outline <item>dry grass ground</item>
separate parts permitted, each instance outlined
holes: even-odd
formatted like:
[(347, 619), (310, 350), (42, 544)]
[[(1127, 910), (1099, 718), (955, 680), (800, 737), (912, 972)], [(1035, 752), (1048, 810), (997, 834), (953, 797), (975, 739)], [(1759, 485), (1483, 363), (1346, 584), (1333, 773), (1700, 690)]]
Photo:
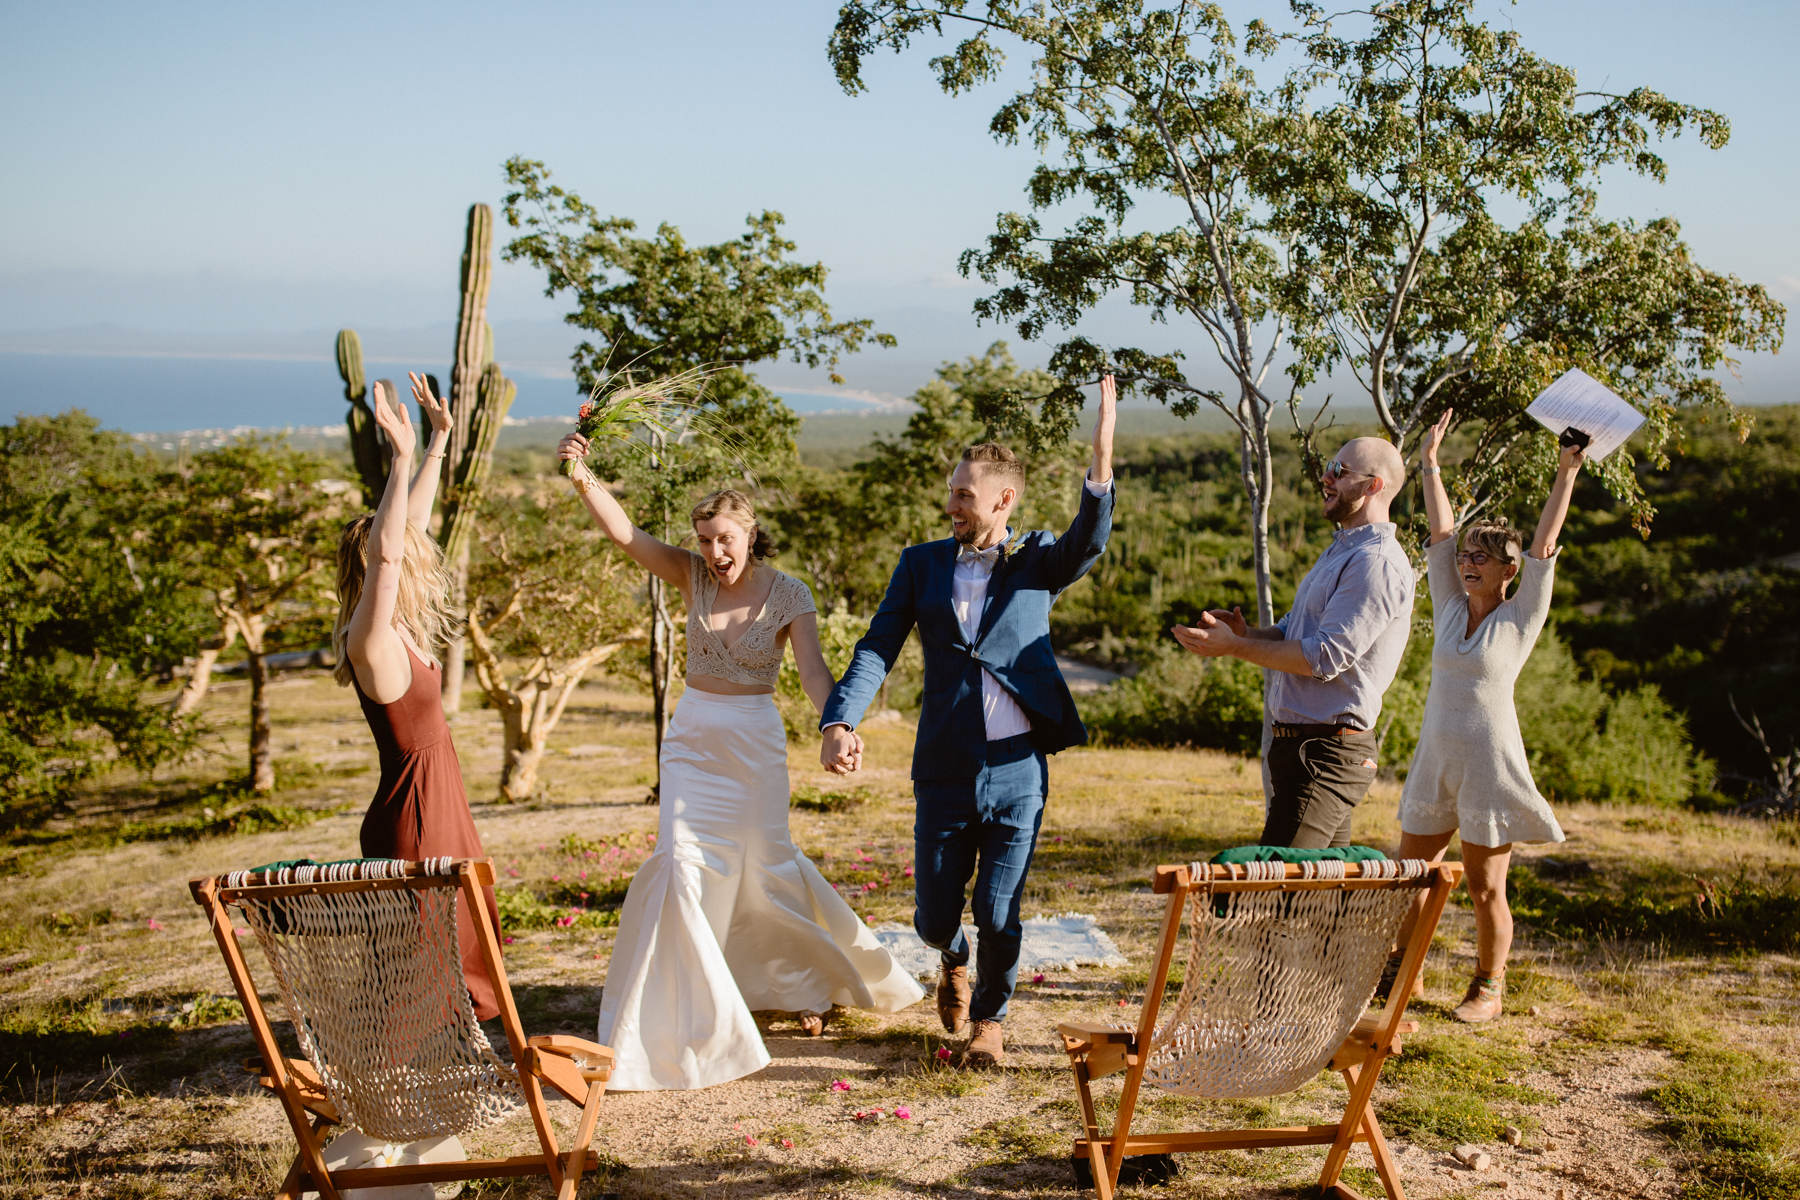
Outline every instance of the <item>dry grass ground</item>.
[[(1376, 1096), (1414, 1197), (1776, 1196), (1797, 1194), (1793, 1130), (1800, 1112), (1800, 962), (1793, 957), (1800, 914), (1800, 839), (1792, 828), (1664, 810), (1578, 807), (1563, 813), (1569, 845), (1519, 855), (1519, 938), (1507, 1015), (1486, 1029), (1459, 1027), (1447, 1015), (1473, 965), (1467, 908), (1450, 911), (1429, 963), (1421, 1030)], [(257, 1094), (240, 1063), (252, 1050), (214, 948), (184, 885), (189, 877), (285, 857), (349, 857), (375, 775), (373, 750), (354, 703), (319, 674), (283, 676), (274, 686), (282, 792), (262, 807), (215, 784), (235, 768), (242, 744), (243, 685), (225, 682), (208, 702), (219, 734), (208, 758), (152, 781), (117, 775), (54, 821), (12, 833), (0, 859), (8, 900), (0, 914), (0, 1196), (238, 1197), (270, 1194), (292, 1148), (274, 1100)], [(1253, 837), (1261, 821), (1257, 766), (1206, 751), (1078, 750), (1058, 756), (1027, 912), (1093, 912), (1136, 966), (1056, 973), (1022, 985), (1007, 1027), (1015, 1052), (1003, 1071), (971, 1076), (939, 1065), (940, 1032), (927, 1004), (889, 1018), (843, 1012), (816, 1042), (776, 1019), (768, 1036), (774, 1064), (751, 1079), (700, 1092), (609, 1097), (598, 1143), (612, 1165), (583, 1190), (639, 1197), (1029, 1197), (1071, 1194), (1066, 1156), (1075, 1125), (1072, 1091), (1052, 1034), (1058, 1019), (1114, 1013), (1142, 987), (1157, 911), (1144, 887), (1153, 864), (1198, 858)], [(500, 869), (512, 935), (506, 954), (529, 1032), (591, 1032), (623, 884), (644, 854), (657, 811), (643, 802), (653, 775), (645, 702), (629, 692), (594, 685), (580, 693), (554, 737), (544, 793), (529, 805), (490, 804), (499, 758), (497, 721), (474, 710), (455, 729), (484, 841)], [(810, 747), (794, 748), (794, 837), (873, 922), (910, 915), (910, 725), (892, 719), (868, 724), (870, 768), (849, 786), (812, 768)], [(1315, 1152), (1187, 1158), (1182, 1176), (1154, 1190), (1171, 1198), (1300, 1195), (1318, 1170)], [(1264, 1103), (1149, 1102), (1141, 1126), (1321, 1118), (1342, 1090), (1324, 1077), (1295, 1096)], [(1379, 785), (1358, 820), (1360, 840), (1392, 847), (1398, 788)], [(1484, 1144), (1496, 1165), (1474, 1174), (1447, 1153), (1460, 1141)], [(522, 1119), (485, 1134), (487, 1146), (519, 1145), (530, 1135)], [(911, 1119), (855, 1122), (853, 1110), (899, 1105)], [(516, 1184), (475, 1194), (532, 1196), (542, 1189)], [(1351, 1181), (1375, 1182), (1361, 1151)], [(1524, 1132), (1517, 1148), (1501, 1140), (1508, 1124)]]

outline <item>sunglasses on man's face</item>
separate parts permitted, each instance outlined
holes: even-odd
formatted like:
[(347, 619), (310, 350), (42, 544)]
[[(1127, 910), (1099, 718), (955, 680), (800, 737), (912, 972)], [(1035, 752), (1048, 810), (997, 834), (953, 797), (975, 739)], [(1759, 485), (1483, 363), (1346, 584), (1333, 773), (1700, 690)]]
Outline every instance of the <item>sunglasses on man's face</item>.
[(1366, 478), (1372, 477), (1371, 473), (1361, 472), (1345, 467), (1339, 458), (1334, 458), (1326, 467), (1324, 473), (1325, 477), (1334, 480), (1347, 475), (1354, 475)]

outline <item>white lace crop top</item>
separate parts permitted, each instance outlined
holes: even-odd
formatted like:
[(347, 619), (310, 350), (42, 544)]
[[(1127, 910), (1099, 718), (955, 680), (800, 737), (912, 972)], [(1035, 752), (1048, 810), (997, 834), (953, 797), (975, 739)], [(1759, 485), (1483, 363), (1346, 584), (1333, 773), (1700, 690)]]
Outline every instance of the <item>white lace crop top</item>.
[(734, 644), (727, 648), (720, 634), (712, 629), (710, 620), (718, 582), (699, 555), (689, 555), (690, 602), (687, 623), (687, 674), (714, 677), (745, 685), (776, 686), (783, 655), (779, 633), (798, 616), (817, 611), (810, 589), (802, 581), (765, 565), (759, 565), (758, 570), (774, 570), (775, 581), (759, 613)]

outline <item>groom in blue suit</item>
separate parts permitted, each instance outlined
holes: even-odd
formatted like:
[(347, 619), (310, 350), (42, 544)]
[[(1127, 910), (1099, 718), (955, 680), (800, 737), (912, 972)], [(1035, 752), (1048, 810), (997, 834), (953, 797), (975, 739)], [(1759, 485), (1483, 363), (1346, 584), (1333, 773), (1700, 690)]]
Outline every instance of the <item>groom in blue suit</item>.
[[(968, 448), (949, 480), (946, 506), (953, 537), (906, 548), (875, 616), (823, 710), (821, 764), (838, 774), (853, 771), (860, 763), (861, 743), (853, 731), (915, 626), (924, 652), (924, 692), (912, 769), (915, 792), (915, 927), (922, 940), (942, 954), (936, 1006), (948, 1032), (973, 1021), (963, 1060), (969, 1066), (994, 1066), (1005, 1058), (1001, 1024), (1015, 984), (1021, 941), (1021, 899), (1047, 795), (1047, 756), (1087, 738), (1051, 648), (1048, 618), (1055, 597), (1089, 570), (1105, 550), (1113, 512), (1111, 465), (1117, 391), (1110, 375), (1102, 381), (1091, 463), (1074, 522), (1060, 538), (1047, 530), (1015, 534), (1007, 525), (1024, 483), (1022, 466), (1009, 450), (989, 442)], [(970, 948), (961, 928), (965, 891), (972, 875), (977, 944), (975, 989), (968, 981)]]

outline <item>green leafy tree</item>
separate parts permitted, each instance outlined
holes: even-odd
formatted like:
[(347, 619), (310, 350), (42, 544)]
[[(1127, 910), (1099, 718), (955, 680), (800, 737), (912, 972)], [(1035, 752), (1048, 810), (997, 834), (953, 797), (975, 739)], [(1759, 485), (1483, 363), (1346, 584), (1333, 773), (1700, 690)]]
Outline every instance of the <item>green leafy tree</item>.
[(288, 644), (317, 644), (335, 611), (332, 570), (349, 488), (329, 486), (327, 464), (319, 456), (293, 449), (284, 439), (254, 435), (196, 455), (190, 463), (164, 477), (158, 526), (159, 551), (179, 564), (209, 596), (214, 614), (244, 644), (250, 685), (248, 784), (253, 791), (264, 794), (275, 789), (268, 693), (268, 655)]
[(628, 559), (605, 539), (576, 501), (559, 490), (547, 496), (493, 496), (474, 525), (479, 551), (472, 559), (468, 618), (469, 642), (477, 682), (502, 719), (503, 749), (498, 795), (505, 801), (525, 800), (536, 791), (549, 736), (582, 679), (632, 641), (644, 638), (645, 613), (632, 591), (635, 578)]
[(155, 488), (155, 465), (122, 434), (101, 429), (92, 416), (73, 410), (53, 417), (23, 416), (0, 428), (0, 640), (0, 811), (17, 820), (121, 761), (146, 769), (166, 761), (190, 747), (195, 727), (146, 699), (152, 677), (174, 667), (198, 640), (206, 620), (201, 595), (153, 551), (144, 518)]
[[(699, 367), (712, 370), (699, 417), (672, 441), (649, 434), (651, 445), (614, 443), (594, 464), (601, 476), (616, 480), (631, 497), (630, 512), (641, 526), (667, 541), (678, 536), (696, 494), (734, 483), (750, 487), (789, 475), (795, 468), (796, 415), (746, 371), (753, 364), (781, 359), (834, 369), (841, 355), (868, 343), (895, 344), (866, 320), (838, 320), (824, 300), (825, 266), (794, 259), (795, 244), (783, 237), (781, 214), (768, 211), (748, 217), (741, 237), (711, 245), (691, 245), (675, 226), (664, 223), (649, 237), (638, 236), (635, 221), (605, 215), (556, 183), (544, 163), (516, 157), (505, 163), (509, 189), (503, 203), (504, 219), (518, 234), (502, 251), (505, 260), (527, 262), (546, 272), (546, 295), (567, 298), (574, 306), (564, 320), (588, 334), (571, 353), (578, 388), (586, 395), (616, 371), (641, 379), (671, 376)], [(664, 584), (648, 578), (651, 676), (656, 740), (660, 746), (674, 670), (674, 625)]]
[[(1652, 141), (1693, 126), (1714, 146), (1727, 135), (1724, 119), (1641, 88), (1617, 95), (1580, 92), (1571, 73), (1471, 18), (1471, 0), (1411, 0), (1337, 13), (1295, 0), (1282, 27), (1258, 20), (1236, 31), (1216, 4), (1156, 7), (1142, 0), (1072, 0), (1051, 10), (1027, 0), (854, 0), (841, 6), (829, 51), (844, 89), (860, 91), (865, 58), (954, 28), (967, 34), (931, 62), (943, 90), (956, 95), (998, 78), (1007, 49), (1031, 55), (1029, 79), (996, 110), (989, 127), (1005, 143), (1027, 139), (1044, 157), (1027, 187), (1031, 213), (1002, 213), (984, 246), (964, 252), (960, 266), (997, 289), (976, 303), (977, 315), (1012, 321), (1028, 339), (1070, 327), (1109, 295), (1124, 294), (1155, 321), (1201, 333), (1232, 382), (1220, 391), (1190, 377), (1180, 350), (1098, 346), (1081, 336), (1063, 339), (1049, 361), (1062, 383), (1046, 407), (1072, 416), (1077, 386), (1106, 370), (1185, 415), (1211, 403), (1237, 426), (1261, 621), (1272, 619), (1267, 518), (1273, 489), (1270, 430), (1279, 415), (1289, 419), (1317, 474), (1317, 417), (1302, 425), (1303, 391), (1329, 369), (1354, 377), (1375, 405), (1387, 435), (1403, 445), (1451, 404), (1479, 445), (1462, 485), (1466, 502), (1497, 502), (1534, 473), (1506, 465), (1527, 440), (1546, 468), (1551, 452), (1520, 415), (1532, 394), (1568, 365), (1583, 365), (1650, 410), (1652, 453), (1659, 453), (1685, 408), (1728, 403), (1711, 374), (1731, 350), (1778, 346), (1782, 311), (1763, 290), (1697, 267), (1672, 222), (1605, 222), (1594, 216), (1599, 173), (1615, 166), (1660, 176)], [(1627, 459), (1617, 459), (1604, 476), (1618, 494), (1635, 497)], [(1284, 48), (1292, 66), (1259, 79), (1256, 66)], [(1072, 207), (1081, 211), (1055, 232), (1044, 221)], [(1495, 213), (1523, 211), (1513, 227)]]
[[(1265, 186), (1271, 232), (1287, 246), (1295, 266), (1282, 305), (1297, 333), (1298, 378), (1326, 370), (1351, 377), (1390, 438), (1405, 449), (1449, 406), (1475, 441), (1459, 468), (1466, 512), (1541, 488), (1552, 472), (1555, 444), (1523, 411), (1541, 389), (1572, 365), (1605, 381), (1647, 415), (1639, 448), (1661, 468), (1691, 418), (1718, 411), (1747, 429), (1719, 377), (1735, 352), (1779, 349), (1786, 312), (1762, 287), (1699, 265), (1671, 217), (1639, 222), (1599, 214), (1601, 175), (1627, 171), (1662, 182), (1667, 171), (1655, 143), (1688, 131), (1716, 150), (1730, 137), (1726, 118), (1641, 86), (1613, 91), (1582, 88), (1574, 70), (1530, 53), (1515, 30), (1491, 28), (1473, 17), (1473, 0), (1410, 0), (1338, 12), (1296, 1), (1285, 30), (1251, 29), (1251, 39), (1279, 36), (1303, 57), (1277, 95), (1277, 127), (1290, 154)], [(1645, 533), (1653, 510), (1624, 454), (1595, 468)], [(1310, 463), (1319, 462), (1308, 427), (1301, 431)]]

